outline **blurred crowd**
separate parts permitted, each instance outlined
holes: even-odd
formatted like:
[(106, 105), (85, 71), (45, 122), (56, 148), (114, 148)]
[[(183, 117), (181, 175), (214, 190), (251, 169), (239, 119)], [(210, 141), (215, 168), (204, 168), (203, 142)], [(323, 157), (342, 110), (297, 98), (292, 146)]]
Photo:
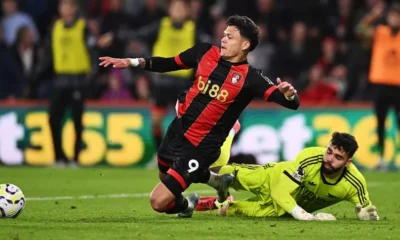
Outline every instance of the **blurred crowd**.
[[(357, 101), (370, 100), (368, 77), (371, 52), (371, 38), (362, 33), (361, 21), (371, 15), (376, 16), (376, 24), (385, 22), (385, 8), (393, 1), (377, 0), (190, 0), (189, 16), (195, 24), (197, 41), (208, 42), (219, 45), (225, 28), (227, 17), (234, 14), (249, 16), (257, 23), (261, 31), (261, 41), (255, 51), (251, 52), (248, 61), (255, 67), (263, 70), (264, 74), (271, 79), (278, 77), (293, 84), (297, 88), (302, 100), (319, 101)], [(53, 24), (58, 17), (58, 0), (1, 0), (0, 57), (0, 99), (49, 99), (52, 87), (52, 74), (41, 75), (37, 74), (48, 53), (44, 47), (49, 40)], [(138, 57), (151, 56), (160, 20), (164, 17), (183, 13), (169, 10), (169, 0), (78, 0), (80, 15), (86, 19), (94, 51), (96, 56), (129, 57)], [(137, 69), (121, 70), (97, 67), (91, 70), (89, 99), (150, 101), (152, 92), (153, 75)]]

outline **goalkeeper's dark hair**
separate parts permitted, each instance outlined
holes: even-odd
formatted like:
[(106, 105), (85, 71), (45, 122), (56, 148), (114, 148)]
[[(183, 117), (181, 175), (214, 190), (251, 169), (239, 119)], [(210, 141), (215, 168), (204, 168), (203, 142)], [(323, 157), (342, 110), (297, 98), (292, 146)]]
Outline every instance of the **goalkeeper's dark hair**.
[(253, 20), (246, 16), (233, 15), (228, 18), (227, 22), (227, 26), (233, 26), (237, 27), (241, 35), (242, 36), (248, 39), (250, 42), (249, 52), (253, 51), (255, 49), (259, 42), (260, 35), (259, 30), (257, 26), (254, 22)]
[(347, 154), (350, 158), (354, 155), (358, 148), (358, 144), (354, 136), (350, 134), (346, 133), (343, 133), (335, 132), (332, 135), (331, 144), (337, 147), (347, 153)]

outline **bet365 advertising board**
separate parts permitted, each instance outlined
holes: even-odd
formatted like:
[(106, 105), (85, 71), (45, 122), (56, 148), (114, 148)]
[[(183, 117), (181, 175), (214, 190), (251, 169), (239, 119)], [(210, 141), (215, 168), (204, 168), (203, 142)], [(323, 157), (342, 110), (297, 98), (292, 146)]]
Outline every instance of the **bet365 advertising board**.
[[(232, 148), (232, 155), (241, 153), (253, 155), (259, 164), (272, 162), (293, 160), (298, 152), (309, 146), (327, 146), (333, 131), (347, 132), (356, 136), (360, 147), (353, 160), (359, 166), (371, 169), (375, 168), (378, 162), (379, 156), (377, 149), (376, 120), (374, 115), (369, 107), (305, 107), (295, 111), (278, 108), (262, 107), (249, 107), (242, 115), (240, 120), (242, 125), (241, 132)], [(82, 151), (79, 158), (80, 164), (87, 166), (104, 165), (132, 167), (141, 167), (153, 159), (154, 149), (151, 132), (151, 120), (149, 107), (144, 105), (105, 106), (97, 104), (92, 104), (87, 106), (83, 119), (84, 126)], [(55, 159), (50, 128), (48, 121), (49, 116), (45, 105), (11, 105), (0, 106), (0, 161), (5, 165), (29, 165), (36, 166), (53, 164)], [(390, 113), (387, 122), (385, 153), (385, 157), (391, 168), (400, 168), (400, 145), (396, 139), (396, 124), (394, 113)], [(62, 125), (62, 133), (63, 147), (67, 155), (72, 158), (74, 145), (74, 127), (72, 121), (66, 117)], [(166, 129), (173, 116), (172, 110), (164, 121), (164, 129)]]

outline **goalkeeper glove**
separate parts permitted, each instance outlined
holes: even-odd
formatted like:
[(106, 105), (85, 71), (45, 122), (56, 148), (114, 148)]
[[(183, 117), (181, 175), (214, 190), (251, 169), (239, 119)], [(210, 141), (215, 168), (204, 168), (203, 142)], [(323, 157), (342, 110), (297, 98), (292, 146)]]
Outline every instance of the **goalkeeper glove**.
[(295, 219), (300, 220), (304, 220), (308, 221), (311, 220), (315, 220), (313, 215), (309, 213), (299, 206), (295, 206), (291, 212), (291, 214)]
[(318, 213), (314, 215), (314, 219), (316, 220), (325, 221), (335, 221), (336, 219), (334, 215), (327, 213)]
[(304, 220), (308, 221), (312, 220), (323, 221), (329, 221), (336, 220), (336, 219), (332, 214), (324, 213), (318, 213), (314, 215), (307, 212), (302, 208), (298, 206), (297, 206), (292, 210), (291, 214), (295, 219), (300, 220)]
[(358, 218), (360, 220), (368, 221), (369, 220), (374, 220), (378, 221), (379, 219), (379, 217), (377, 213), (376, 208), (374, 205), (364, 208), (359, 204), (357, 204), (355, 208), (355, 211)]

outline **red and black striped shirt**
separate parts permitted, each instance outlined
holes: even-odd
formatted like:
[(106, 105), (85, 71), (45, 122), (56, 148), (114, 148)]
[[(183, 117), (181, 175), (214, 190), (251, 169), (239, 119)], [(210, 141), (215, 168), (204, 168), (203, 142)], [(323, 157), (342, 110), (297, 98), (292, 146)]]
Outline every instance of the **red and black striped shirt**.
[(299, 105), (299, 100), (297, 96), (291, 101), (287, 100), (274, 84), (258, 70), (249, 65), (247, 61), (233, 63), (223, 59), (220, 55), (220, 49), (214, 45), (203, 43), (191, 48), (172, 58), (166, 58), (154, 57), (146, 59), (146, 70), (158, 72), (164, 72), (188, 68), (197, 68), (193, 84), (186, 95), (185, 101), (178, 111), (181, 118), (182, 127), (186, 138), (195, 146), (200, 148), (219, 147), (222, 145), (234, 124), (247, 105), (256, 97), (262, 97), (267, 101), (273, 101), (287, 108), (293, 109), (297, 109)]

